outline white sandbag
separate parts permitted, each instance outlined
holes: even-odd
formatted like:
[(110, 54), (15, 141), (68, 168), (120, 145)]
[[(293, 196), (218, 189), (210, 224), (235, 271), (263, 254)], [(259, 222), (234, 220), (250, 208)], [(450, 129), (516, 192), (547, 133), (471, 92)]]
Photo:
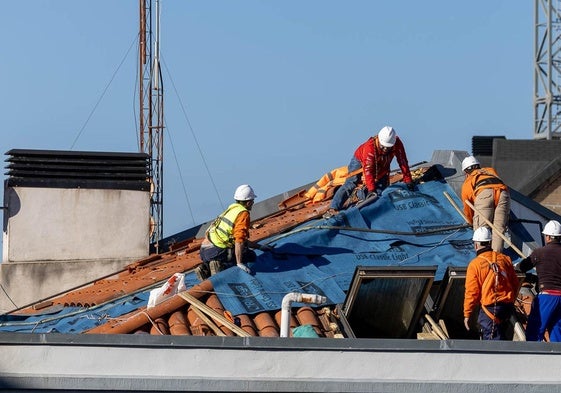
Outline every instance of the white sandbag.
[(166, 299), (178, 293), (187, 290), (184, 281), (184, 274), (180, 273), (176, 273), (168, 279), (161, 287), (151, 290), (150, 293), (147, 308), (152, 308)]

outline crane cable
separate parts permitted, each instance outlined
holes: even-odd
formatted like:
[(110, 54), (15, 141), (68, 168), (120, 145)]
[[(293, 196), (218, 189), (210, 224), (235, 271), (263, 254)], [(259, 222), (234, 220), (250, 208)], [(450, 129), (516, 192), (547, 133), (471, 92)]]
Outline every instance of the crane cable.
[[(223, 210), (225, 207), (217, 188), (213, 177), (211, 173), (203, 152), (190, 121), (186, 111), (182, 100), (177, 90), (174, 81), (162, 55), (162, 62), (165, 68), (170, 80), (171, 84), (179, 102), (181, 109), (196, 146), (198, 152), (201, 158), (206, 171), (209, 178), (211, 182), (215, 192), (218, 200)], [(182, 176), (180, 171), (181, 178)]]
[(138, 39), (138, 35), (136, 35), (135, 38), (129, 47), (126, 53), (120, 63), (117, 67), (101, 94), (96, 103), (90, 112), (87, 118), (82, 126), (79, 131), (70, 147), (70, 151), (73, 149), (77, 141), (85, 129), (104, 96), (107, 92), (116, 75), (121, 67), (124, 63), (130, 52), (135, 43)]
[[(174, 82), (169, 69), (164, 61), (162, 55), (162, 62), (169, 78), (174, 91), (178, 99), (181, 109), (194, 141), (198, 152), (201, 157), (204, 166), (212, 185), (218, 200), (222, 208), (225, 206), (218, 191), (217, 187), (199, 143), (186, 111), (183, 103)], [(138, 34), (136, 34), (128, 49), (106, 85), (96, 103), (90, 112), (87, 118), (78, 132), (69, 149), (72, 150), (87, 126), (116, 76), (136, 43), (138, 44)], [(193, 224), (196, 224), (191, 205), (186, 189), (184, 178), (178, 160), (171, 134), (168, 129), (168, 135), (170, 139), (170, 143), (179, 175), (187, 205)], [(138, 128), (137, 120), (136, 105), (133, 104), (133, 111), (135, 115), (135, 129)], [(136, 96), (136, 90), (138, 87), (138, 83), (135, 83), (135, 98)], [(138, 72), (134, 80), (138, 82)], [(137, 137), (137, 143), (139, 142), (137, 133), (135, 133)]]

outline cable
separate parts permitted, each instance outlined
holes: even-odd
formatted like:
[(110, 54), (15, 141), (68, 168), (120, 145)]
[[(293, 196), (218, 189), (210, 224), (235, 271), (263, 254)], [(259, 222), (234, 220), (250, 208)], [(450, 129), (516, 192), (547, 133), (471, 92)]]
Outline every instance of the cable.
[[(185, 183), (183, 178), (177, 157), (173, 142), (171, 133), (167, 127), (164, 128), (167, 130), (167, 133), (170, 140), (170, 143), (177, 168), (179, 175), (183, 191), (187, 204), (187, 205), (192, 221), (194, 227), (196, 224), (191, 205), (186, 189)], [(167, 124), (166, 120), (165, 123)]]
[[(135, 67), (136, 71), (135, 78), (135, 85), (133, 91), (133, 111), (135, 127), (135, 133), (137, 141), (137, 145), (140, 151), (140, 141), (139, 132), (136, 130), (139, 130), (139, 125), (137, 121), (138, 119), (138, 115), (136, 111), (137, 107), (137, 103), (136, 99), (138, 98), (137, 93), (139, 89), (139, 67)], [(140, 43), (139, 39), (140, 31), (137, 36), (137, 50), (139, 50), (139, 43)]]
[(136, 36), (117, 68), (114, 72), (111, 78), (107, 84), (101, 95), (91, 111), (89, 115), (79, 131), (71, 146), (70, 145), (70, 150), (73, 149), (78, 139), (86, 127), (98, 106), (105, 95), (114, 78), (128, 56), (131, 49), (139, 36)]
[(454, 225), (456, 226), (443, 227), (438, 229), (428, 230), (424, 232), (415, 232), (393, 231), (381, 229), (359, 228), (344, 226), (332, 226), (328, 225), (306, 226), (287, 232), (271, 238), (265, 243), (268, 244), (272, 243), (275, 241), (293, 234), (310, 230), (319, 229), (353, 231), (360, 232), (377, 233), (399, 235), (419, 236), (444, 232), (460, 229), (471, 228), (471, 226), (467, 224)]
[(170, 79), (170, 81), (178, 99), (180, 106), (186, 121), (190, 130), (200, 156), (201, 156), (202, 161), (216, 194), (219, 202), (223, 210), (226, 207), (220, 197), (219, 193), (212, 175), (210, 172), (209, 168), (202, 150), (186, 112), (184, 105), (179, 95), (172, 77), (162, 55), (162, 61)]
[(152, 319), (146, 311), (143, 310), (139, 313), (145, 315), (152, 325), (157, 330), (160, 335), (164, 335), (164, 334), (160, 329), (156, 322), (152, 320)]
[(0, 287), (6, 296), (14, 306), (15, 307), (17, 308), (18, 307), (9, 295), (5, 289), (2, 285), (1, 283), (0, 286)]

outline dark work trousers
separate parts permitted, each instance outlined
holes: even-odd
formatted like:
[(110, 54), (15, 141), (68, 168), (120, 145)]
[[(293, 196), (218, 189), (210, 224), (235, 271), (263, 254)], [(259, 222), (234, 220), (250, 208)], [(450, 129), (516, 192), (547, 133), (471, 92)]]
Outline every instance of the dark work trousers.
[(493, 321), (485, 312), (481, 307), (478, 317), (478, 321), (481, 331), (481, 338), (484, 340), (506, 340), (506, 332), (508, 325), (510, 316), (514, 313), (514, 305), (510, 303), (498, 303), (495, 305), (486, 306), (487, 310), (491, 312), (499, 321), (498, 323)]
[[(208, 247), (200, 247), (200, 256), (202, 261), (207, 265), (211, 260), (215, 260), (221, 262), (223, 269), (233, 266), (237, 263), (236, 262), (233, 248), (222, 248), (214, 246)], [(250, 249), (246, 246), (244, 249), (242, 256), (242, 263), (253, 262), (256, 260), (256, 253)]]

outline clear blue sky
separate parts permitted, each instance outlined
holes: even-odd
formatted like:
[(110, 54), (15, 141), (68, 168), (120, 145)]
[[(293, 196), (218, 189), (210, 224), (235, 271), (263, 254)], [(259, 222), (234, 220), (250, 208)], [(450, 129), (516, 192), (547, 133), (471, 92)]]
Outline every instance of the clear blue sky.
[[(410, 164), (430, 159), (435, 149), (471, 150), (472, 135), (503, 135), (510, 139), (532, 139), (533, 49), (533, 1), (477, 0), (468, 2), (434, 1), (315, 0), (301, 1), (216, 0), (210, 1), (162, 0), (161, 41), (165, 95), (165, 121), (164, 236), (170, 235), (214, 217), (230, 202), (236, 185), (249, 182), (256, 190), (258, 201), (307, 184), (333, 168), (347, 164), (356, 146), (385, 125), (392, 125), (404, 141)], [(136, 72), (137, 62), (138, 1), (19, 0), (2, 2), (2, 58), (0, 65), (2, 84), (2, 154), (13, 148), (138, 152)]]

